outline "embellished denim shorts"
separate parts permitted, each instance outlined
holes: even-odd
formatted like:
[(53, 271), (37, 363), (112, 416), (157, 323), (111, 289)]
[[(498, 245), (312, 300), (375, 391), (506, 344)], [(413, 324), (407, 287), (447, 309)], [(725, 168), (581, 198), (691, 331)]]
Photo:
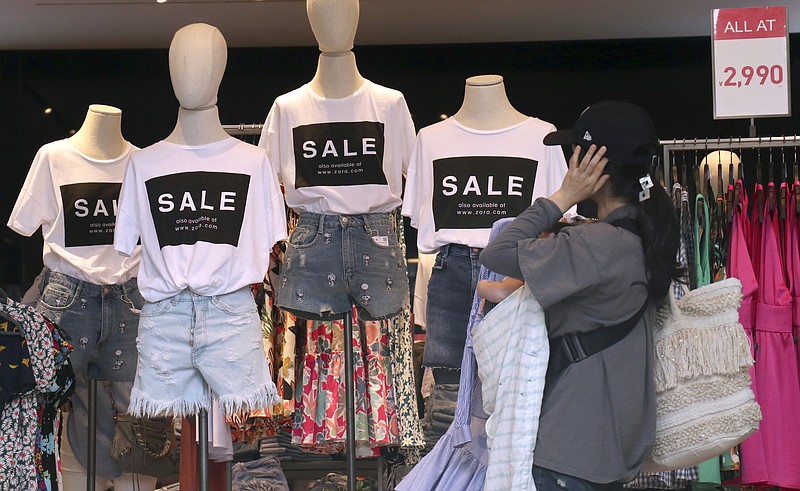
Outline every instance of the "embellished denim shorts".
[(210, 389), (217, 398), (224, 413), (228, 415), (244, 411), (266, 409), (279, 400), (274, 383), (271, 378), (263, 346), (261, 323), (251, 289), (246, 287), (233, 292), (216, 296), (201, 296), (187, 289), (173, 296), (154, 303), (146, 302), (140, 316), (138, 345), (139, 351), (138, 367), (131, 395), (129, 413), (139, 416), (173, 415), (185, 416), (197, 413), (201, 408), (211, 410)]
[[(136, 371), (137, 357), (136, 341), (140, 311), (144, 304), (135, 278), (118, 285), (97, 285), (45, 268), (39, 291), (40, 295), (36, 309), (62, 327), (74, 349), (69, 357), (76, 375), (75, 391), (70, 398), (72, 405), (66, 430), (76, 457), (83, 467), (87, 466), (87, 442), (86, 433), (89, 422), (89, 391), (88, 378), (107, 380), (116, 405), (121, 412), (126, 409)], [(124, 471), (111, 457), (111, 448), (114, 431), (114, 416), (109, 391), (103, 388), (107, 384), (98, 382), (96, 396), (96, 471), (98, 476), (117, 477)]]
[(76, 374), (98, 379), (127, 382), (132, 381), (136, 370), (136, 343), (138, 314), (144, 302), (138, 290), (135, 278), (121, 285), (95, 285), (61, 273), (45, 270), (42, 286), (42, 293), (37, 305), (37, 310), (62, 327), (69, 337), (74, 350), (69, 356)]
[(277, 291), (277, 305), (303, 318), (310, 319), (323, 319), (340, 318), (355, 305), (359, 310), (359, 317), (366, 319), (384, 319), (399, 313), (408, 299), (409, 290), (406, 261), (398, 239), (399, 233), (389, 213), (354, 215), (329, 215), (310, 213), (302, 213), (288, 243)]

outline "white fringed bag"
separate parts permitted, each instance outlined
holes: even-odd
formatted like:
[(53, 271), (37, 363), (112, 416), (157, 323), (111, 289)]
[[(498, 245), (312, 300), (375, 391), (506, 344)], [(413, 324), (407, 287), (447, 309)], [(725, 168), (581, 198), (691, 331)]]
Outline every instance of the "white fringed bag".
[(642, 471), (652, 472), (678, 469), (699, 464), (736, 446), (757, 430), (761, 417), (760, 407), (755, 401), (749, 370), (753, 363), (747, 336), (739, 321), (738, 310), (742, 300), (742, 288), (739, 279), (730, 278), (690, 291), (677, 302), (670, 294), (670, 304), (659, 309), (656, 316), (655, 345), (655, 377), (657, 412), (656, 441), (650, 460), (643, 465)]

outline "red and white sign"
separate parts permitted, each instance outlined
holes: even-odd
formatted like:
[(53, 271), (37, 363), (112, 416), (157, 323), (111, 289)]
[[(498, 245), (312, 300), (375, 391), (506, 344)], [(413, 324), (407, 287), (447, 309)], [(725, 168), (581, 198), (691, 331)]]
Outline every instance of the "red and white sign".
[(790, 116), (790, 94), (787, 13), (786, 6), (731, 9), (713, 9), (712, 14), (714, 119), (720, 119), (781, 116)]

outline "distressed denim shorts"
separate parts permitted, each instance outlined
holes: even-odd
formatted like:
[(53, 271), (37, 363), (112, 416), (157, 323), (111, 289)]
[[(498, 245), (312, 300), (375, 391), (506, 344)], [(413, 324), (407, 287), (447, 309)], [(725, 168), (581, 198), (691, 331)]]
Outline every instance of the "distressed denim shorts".
[(201, 409), (211, 410), (210, 389), (218, 399), (221, 409), (228, 415), (244, 411), (267, 408), (278, 400), (276, 389), (270, 375), (263, 347), (261, 323), (252, 292), (246, 287), (233, 292), (216, 296), (201, 296), (187, 289), (171, 297), (154, 303), (146, 302), (140, 316), (138, 345), (139, 360), (128, 412), (138, 416), (174, 415), (185, 416), (197, 413)]
[(399, 313), (408, 299), (409, 289), (406, 263), (394, 222), (388, 213), (356, 215), (329, 215), (310, 213), (302, 213), (288, 243), (277, 291), (277, 305), (303, 318), (310, 319), (323, 319), (340, 318), (355, 305), (359, 310), (359, 317), (366, 319), (384, 319)]
[(89, 391), (88, 378), (108, 380), (109, 389), (105, 389), (106, 382), (98, 382), (96, 396), (96, 471), (98, 476), (117, 477), (124, 471), (111, 457), (111, 448), (114, 431), (114, 415), (108, 390), (112, 391), (115, 404), (120, 411), (125, 412), (136, 371), (137, 355), (136, 341), (140, 310), (145, 302), (139, 293), (135, 278), (119, 285), (97, 285), (45, 268), (36, 309), (60, 326), (67, 335), (74, 349), (69, 357), (76, 375), (75, 391), (71, 397), (71, 409), (66, 430), (76, 457), (83, 467), (87, 467), (87, 430), (89, 422)]
[(457, 244), (448, 244), (441, 247), (435, 259), (428, 285), (426, 312), (426, 340), (423, 357), (423, 365), (427, 367), (460, 369), (472, 302), (480, 272), (479, 249)]
[(138, 290), (135, 278), (121, 285), (97, 285), (47, 269), (44, 274), (41, 296), (37, 304), (37, 310), (62, 327), (69, 337), (74, 350), (69, 356), (76, 375), (112, 381), (132, 382), (136, 369), (136, 345), (138, 314), (144, 302)]

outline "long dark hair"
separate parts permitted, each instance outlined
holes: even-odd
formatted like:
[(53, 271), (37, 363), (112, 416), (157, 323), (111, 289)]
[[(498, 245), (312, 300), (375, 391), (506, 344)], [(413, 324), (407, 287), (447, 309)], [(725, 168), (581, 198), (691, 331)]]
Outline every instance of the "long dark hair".
[[(649, 171), (643, 172), (641, 166), (624, 165), (610, 160), (605, 168), (604, 173), (608, 174), (613, 187), (617, 195), (638, 206), (640, 210), (637, 221), (644, 249), (646, 266), (649, 280), (648, 290), (651, 297), (660, 300), (668, 293), (672, 280), (679, 280), (683, 272), (677, 258), (680, 239), (680, 229), (674, 204), (664, 188), (657, 183), (650, 189), (650, 198), (639, 202), (639, 192), (643, 190), (638, 180)], [(650, 176), (656, 175), (651, 171)]]

